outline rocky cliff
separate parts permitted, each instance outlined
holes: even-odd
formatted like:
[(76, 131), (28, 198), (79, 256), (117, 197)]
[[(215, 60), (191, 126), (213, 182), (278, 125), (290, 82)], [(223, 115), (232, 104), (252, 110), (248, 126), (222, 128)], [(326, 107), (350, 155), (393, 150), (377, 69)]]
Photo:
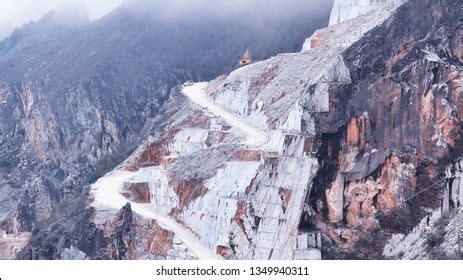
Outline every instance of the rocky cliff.
[[(412, 0), (405, 2), (355, 3), (376, 5), (317, 32), (307, 40), (302, 52), (281, 54), (242, 68), (208, 82), (174, 87), (165, 98), (162, 113), (156, 116), (160, 123), (121, 164), (92, 184), (88, 197), (85, 193), (64, 207), (58, 203), (49, 220), (33, 234), (30, 242), (19, 254), (19, 258), (110, 259), (318, 259), (440, 258), (439, 250), (454, 254), (460, 218), (459, 209), (461, 198), (461, 120), (463, 47), (462, 42), (463, 4), (452, 0)], [(26, 112), (29, 103), (28, 90), (21, 90)], [(6, 219), (7, 228), (18, 227), (17, 219)], [(34, 208), (24, 207), (21, 213), (38, 215)], [(8, 247), (17, 250), (17, 243), (10, 242)], [(428, 251), (423, 251), (423, 243), (428, 244)], [(28, 196), (41, 197), (28, 191)], [(4, 239), (13, 238), (5, 232)]]
[[(321, 209), (313, 215), (318, 224), (322, 223), (328, 237), (336, 244), (341, 246), (348, 257), (381, 258), (382, 248), (392, 233), (407, 234), (424, 218), (425, 222), (442, 204), (442, 198), (445, 187), (445, 171), (461, 154), (461, 47), (462, 4), (450, 1), (410, 1), (399, 8), (392, 18), (365, 36), (346, 51), (343, 55), (352, 77), (352, 84), (335, 88), (330, 92), (330, 114), (319, 116), (321, 139), (319, 158), (322, 166), (314, 183), (314, 191), (308, 197), (313, 209)], [(327, 246), (327, 257), (339, 258), (340, 252)], [(307, 225), (313, 224), (313, 219), (307, 218)]]
[[(255, 60), (263, 59), (280, 52), (297, 50), (307, 33), (327, 23), (329, 9), (314, 17), (306, 10), (295, 17), (284, 16), (269, 19), (250, 10), (249, 17), (242, 19), (207, 18), (207, 23), (194, 20), (172, 19), (166, 22), (147, 10), (142, 12), (128, 2), (100, 20), (91, 23), (80, 15), (73, 17), (52, 11), (38, 22), (28, 24), (0, 43), (0, 216), (1, 228), (0, 247), (4, 249), (0, 258), (15, 258), (18, 251), (31, 240), (46, 235), (48, 239), (36, 247), (37, 253), (33, 258), (60, 258), (63, 253), (67, 258), (73, 254), (52, 248), (58, 245), (70, 250), (69, 241), (58, 243), (70, 232), (74, 232), (72, 252), (82, 250), (96, 257), (107, 258), (113, 254), (98, 254), (98, 248), (109, 241), (100, 234), (100, 229), (89, 223), (94, 215), (91, 209), (86, 210), (89, 185), (123, 161), (151, 134), (155, 135), (187, 104), (175, 97), (176, 87), (187, 80), (214, 77), (233, 70), (245, 49), (253, 50)], [(74, 217), (72, 225), (54, 224), (57, 220), (70, 218), (66, 214)], [(263, 27), (254, 23), (255, 18), (268, 21), (268, 25)], [(81, 236), (90, 234), (96, 235), (92, 240)], [(242, 34), (243, 26), (247, 26), (246, 33)], [(288, 33), (284, 38), (279, 32)], [(133, 223), (140, 222), (135, 216)], [(50, 232), (50, 225), (56, 226)]]

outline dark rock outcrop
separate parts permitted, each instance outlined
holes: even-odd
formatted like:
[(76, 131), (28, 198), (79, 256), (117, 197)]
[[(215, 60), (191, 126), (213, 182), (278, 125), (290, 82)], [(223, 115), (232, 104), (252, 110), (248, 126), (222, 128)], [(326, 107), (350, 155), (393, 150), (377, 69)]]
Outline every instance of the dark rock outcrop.
[[(406, 232), (414, 227), (426, 214), (426, 209), (439, 207), (444, 185), (440, 184), (424, 193), (422, 191), (441, 179), (446, 167), (462, 154), (463, 62), (462, 52), (463, 3), (459, 1), (444, 0), (434, 1), (412, 0), (400, 8), (393, 18), (367, 35), (345, 52), (344, 57), (352, 77), (352, 84), (332, 88), (330, 94), (330, 113), (318, 116), (321, 149), (319, 155), (321, 168), (308, 202), (316, 210), (315, 220), (329, 225), (325, 235), (352, 254), (348, 258), (381, 258), (381, 249), (390, 232)], [(341, 192), (343, 198), (342, 209), (330, 204), (330, 196)], [(390, 151), (373, 158), (374, 152), (386, 150)], [(338, 253), (324, 255), (329, 258), (343, 257)]]

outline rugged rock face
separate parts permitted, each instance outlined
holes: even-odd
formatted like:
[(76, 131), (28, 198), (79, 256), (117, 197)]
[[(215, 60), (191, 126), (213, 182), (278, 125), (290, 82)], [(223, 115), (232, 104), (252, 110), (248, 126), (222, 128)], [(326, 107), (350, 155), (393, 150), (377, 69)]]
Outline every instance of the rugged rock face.
[(388, 257), (408, 259), (461, 259), (463, 255), (461, 248), (463, 232), (461, 224), (462, 220), (461, 197), (462, 192), (461, 179), (461, 170), (462, 159), (460, 158), (453, 163), (449, 165), (445, 171), (445, 178), (439, 186), (445, 185), (441, 207), (434, 210), (429, 214), (408, 234), (394, 234), (388, 241), (384, 249), (383, 254)]
[[(460, 54), (461, 48), (462, 4), (450, 1), (411, 1), (400, 8), (396, 14), (385, 24), (377, 28), (355, 44), (344, 53), (344, 58), (352, 76), (352, 83), (348, 86), (333, 87), (330, 92), (330, 114), (319, 116), (322, 147), (320, 151), (321, 169), (309, 199), (313, 208), (320, 204), (325, 205), (315, 217), (320, 222), (327, 223), (329, 235), (356, 257), (367, 258), (381, 258), (379, 254), (366, 247), (386, 241), (388, 233), (407, 233), (434, 209), (440, 207), (444, 184), (441, 180), (448, 164), (461, 155), (461, 67), (462, 58)], [(378, 234), (372, 229), (379, 229)], [(340, 256), (326, 255), (335, 258)]]
[[(345, 32), (353, 26), (345, 24), (337, 27), (320, 47), (303, 53), (285, 54), (236, 70), (226, 77), (221, 77), (213, 82), (186, 87), (183, 91), (191, 100), (187, 110), (177, 113), (170, 121), (163, 133), (148, 140), (118, 168), (98, 181), (92, 188), (93, 205), (96, 209), (97, 216), (115, 214), (124, 201), (130, 202), (136, 215), (147, 217), (158, 217), (170, 231), (181, 233), (179, 238), (192, 255), (199, 258), (207, 257), (203, 249), (226, 258), (251, 259), (320, 259), (321, 233), (303, 225), (300, 217), (314, 215), (316, 211), (304, 204), (313, 186), (320, 162), (316, 157), (320, 144), (318, 119), (321, 114), (330, 114), (330, 89), (352, 83), (351, 74), (345, 63), (343, 52), (363, 35), (353, 32)], [(360, 179), (374, 171), (389, 155), (389, 150), (370, 150), (371, 154), (347, 171), (346, 176), (353, 179)], [(394, 12), (394, 8), (378, 11), (372, 16), (357, 19), (353, 24), (365, 33), (383, 22)], [(135, 184), (149, 185), (151, 196), (150, 202), (141, 203), (122, 197), (124, 186)], [(350, 139), (352, 145), (361, 134), (360, 128), (352, 127)], [(362, 127), (368, 127), (367, 116), (357, 122)], [(195, 238), (205, 249), (189, 243), (189, 238)], [(357, 222), (353, 211), (352, 223)], [(362, 212), (373, 211), (371, 206)], [(353, 189), (352, 200), (356, 195)]]
[[(187, 80), (214, 77), (232, 70), (246, 48), (252, 49), (256, 61), (280, 52), (295, 51), (309, 32), (325, 24), (329, 10), (313, 18), (301, 12), (296, 18), (287, 17), (270, 20), (268, 27), (271, 32), (265, 32), (255, 24), (249, 27), (245, 36), (238, 31), (253, 19), (209, 19), (209, 24), (171, 19), (167, 24), (146, 11), (142, 13), (128, 3), (97, 22), (89, 23), (84, 15), (70, 17), (59, 12), (52, 12), (36, 23), (28, 24), (0, 43), (0, 216), (2, 235), (0, 243), (17, 248), (12, 242), (21, 239), (22, 247), (34, 233), (30, 245), (21, 256), (27, 258), (104, 258), (121, 257), (106, 251), (106, 244), (113, 242), (109, 235), (101, 235), (101, 228), (96, 229), (94, 222), (95, 214), (90, 208), (86, 215), (70, 212), (85, 209), (88, 205), (77, 198), (81, 194), (88, 195), (89, 185), (123, 161), (151, 134), (155, 135), (169, 122), (175, 121), (172, 117), (186, 106), (184, 100), (179, 100), (177, 86)], [(151, 200), (143, 187), (138, 186), (129, 190), (127, 196), (141, 203)], [(89, 231), (87, 238), (98, 248), (93, 250), (75, 224), (84, 224)], [(0, 258), (15, 258), (15, 249), (5, 254)], [(211, 134), (207, 141), (219, 141)], [(62, 203), (71, 204), (65, 211)], [(283, 39), (279, 32), (288, 33)], [(59, 214), (55, 211), (66, 212), (70, 215)]]
[[(446, 219), (442, 212), (459, 207), (460, 198), (461, 148), (462, 68), (463, 4), (452, 0), (411, 0), (402, 5), (394, 0), (370, 10), (345, 17), (351, 19), (318, 31), (309, 39), (300, 53), (284, 54), (244, 67), (209, 82), (166, 90), (165, 102), (159, 106), (152, 125), (163, 127), (145, 139), (123, 163), (92, 185), (89, 198), (84, 195), (63, 213), (49, 210), (45, 205), (60, 205), (59, 201), (31, 192), (24, 194), (22, 213), (42, 219), (51, 213), (53, 220), (47, 221), (19, 256), (25, 258), (193, 259), (198, 258), (255, 259), (386, 258), (438, 258), (433, 252), (439, 247), (452, 250), (461, 215), (455, 212)], [(28, 232), (32, 226), (15, 219), (7, 219), (5, 224), (12, 234)], [(37, 102), (24, 85), (18, 96), (22, 98), (23, 112)], [(109, 143), (116, 142), (115, 123), (101, 126)], [(50, 154), (44, 145), (31, 145), (40, 160)], [(421, 238), (425, 232), (442, 232), (442, 239)], [(39, 123), (31, 126), (39, 130), (54, 128), (53, 123)], [(426, 242), (434, 249), (427, 253), (419, 249)], [(46, 132), (49, 147), (57, 141)], [(23, 133), (24, 140), (39, 135)], [(76, 215), (84, 207), (85, 214)]]

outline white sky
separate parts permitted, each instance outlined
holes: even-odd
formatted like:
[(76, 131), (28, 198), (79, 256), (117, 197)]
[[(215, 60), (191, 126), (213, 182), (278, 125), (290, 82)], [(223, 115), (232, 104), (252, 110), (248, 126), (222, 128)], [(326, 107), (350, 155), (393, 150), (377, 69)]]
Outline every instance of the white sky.
[(52, 9), (67, 4), (78, 2), (82, 2), (86, 6), (88, 14), (91, 19), (97, 19), (103, 16), (116, 7), (121, 4), (125, 0), (0, 0), (0, 39), (9, 35), (15, 28), (19, 27), (28, 22), (39, 19), (39, 18)]

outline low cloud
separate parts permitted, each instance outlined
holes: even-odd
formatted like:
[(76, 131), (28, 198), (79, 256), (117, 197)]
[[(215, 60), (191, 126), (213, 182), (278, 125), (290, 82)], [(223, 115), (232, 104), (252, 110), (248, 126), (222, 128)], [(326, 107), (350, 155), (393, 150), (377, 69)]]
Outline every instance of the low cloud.
[(16, 28), (20, 27), (24, 24), (38, 19), (51, 10), (65, 6), (79, 4), (84, 4), (90, 19), (97, 19), (103, 16), (116, 7), (121, 4), (124, 0), (0, 0), (0, 39), (6, 37)]
[(177, 18), (184, 17), (191, 18), (212, 17), (245, 16), (251, 14), (277, 17), (286, 16), (290, 16), (296, 13), (308, 13), (313, 15), (318, 11), (323, 11), (332, 6), (333, 0), (230, 0), (226, 1), (216, 0), (131, 0), (132, 3), (136, 3), (138, 7), (145, 11), (157, 10), (164, 18)]
[(194, 19), (198, 19), (212, 17), (236, 17), (254, 15), (263, 15), (259, 18), (273, 17), (290, 16), (296, 13), (300, 14), (305, 13), (309, 16), (316, 14), (319, 11), (326, 11), (327, 7), (331, 6), (333, 0), (0, 0), (0, 39), (7, 36), (16, 28), (24, 24), (38, 19), (51, 10), (63, 6), (72, 5), (76, 3), (84, 4), (90, 19), (93, 20), (100, 18), (124, 2), (128, 2), (133, 7), (137, 8), (141, 11), (156, 11), (157, 15), (164, 19), (174, 20), (179, 18)]

